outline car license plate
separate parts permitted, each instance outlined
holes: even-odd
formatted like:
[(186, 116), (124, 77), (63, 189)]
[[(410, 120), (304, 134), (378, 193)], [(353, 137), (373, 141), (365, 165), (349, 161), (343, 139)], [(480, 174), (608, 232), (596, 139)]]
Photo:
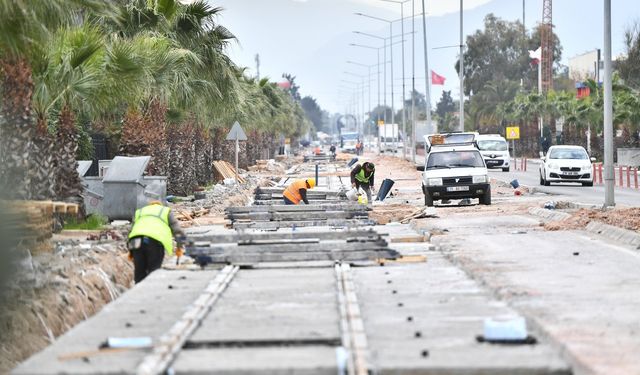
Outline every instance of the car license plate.
[(451, 192), (456, 191), (467, 191), (469, 190), (469, 186), (454, 186), (450, 187), (447, 187), (447, 191)]
[(564, 174), (572, 176), (580, 174), (577, 172), (564, 172)]

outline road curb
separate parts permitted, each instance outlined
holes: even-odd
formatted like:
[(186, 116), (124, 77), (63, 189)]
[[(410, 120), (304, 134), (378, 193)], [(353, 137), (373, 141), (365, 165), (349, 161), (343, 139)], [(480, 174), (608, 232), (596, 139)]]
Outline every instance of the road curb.
[(597, 221), (591, 221), (585, 228), (586, 231), (603, 236), (611, 240), (633, 246), (636, 249), (640, 250), (640, 234), (633, 231), (617, 227)]
[(536, 216), (545, 220), (546, 221), (563, 221), (569, 219), (571, 216), (571, 214), (563, 212), (536, 207), (531, 207), (528, 211), (530, 215)]

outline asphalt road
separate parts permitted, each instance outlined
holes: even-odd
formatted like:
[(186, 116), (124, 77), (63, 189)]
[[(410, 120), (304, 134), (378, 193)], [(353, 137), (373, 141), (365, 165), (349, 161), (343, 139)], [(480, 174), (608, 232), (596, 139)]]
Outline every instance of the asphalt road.
[[(604, 203), (604, 185), (596, 185), (592, 187), (584, 187), (580, 184), (576, 183), (565, 183), (553, 184), (547, 187), (539, 185), (539, 164), (534, 161), (529, 161), (526, 172), (518, 171), (503, 172), (498, 169), (493, 169), (489, 171), (490, 177), (507, 182), (517, 179), (519, 184), (531, 187), (535, 187), (537, 191), (559, 196), (564, 199), (568, 198), (577, 203), (581, 203), (601, 205)], [(615, 187), (615, 199), (616, 205), (625, 206), (640, 206), (640, 189), (626, 188)]]

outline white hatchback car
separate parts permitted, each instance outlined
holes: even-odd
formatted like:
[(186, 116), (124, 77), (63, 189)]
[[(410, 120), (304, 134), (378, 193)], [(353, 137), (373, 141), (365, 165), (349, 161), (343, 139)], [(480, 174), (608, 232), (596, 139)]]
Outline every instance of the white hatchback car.
[(590, 158), (584, 147), (579, 146), (557, 145), (549, 148), (546, 157), (542, 157), (542, 162), (540, 166), (540, 185), (549, 186), (551, 182), (573, 182), (582, 183), (583, 186), (593, 186), (592, 163), (596, 158)]

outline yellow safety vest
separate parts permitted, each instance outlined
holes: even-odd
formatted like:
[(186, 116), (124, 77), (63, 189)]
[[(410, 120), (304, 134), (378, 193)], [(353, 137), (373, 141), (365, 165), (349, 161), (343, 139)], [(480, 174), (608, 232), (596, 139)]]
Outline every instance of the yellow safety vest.
[(149, 205), (137, 210), (136, 210), (132, 229), (129, 235), (129, 239), (143, 236), (151, 238), (161, 243), (169, 256), (173, 255), (173, 236), (172, 231), (169, 225), (169, 218), (170, 208), (159, 205)]

